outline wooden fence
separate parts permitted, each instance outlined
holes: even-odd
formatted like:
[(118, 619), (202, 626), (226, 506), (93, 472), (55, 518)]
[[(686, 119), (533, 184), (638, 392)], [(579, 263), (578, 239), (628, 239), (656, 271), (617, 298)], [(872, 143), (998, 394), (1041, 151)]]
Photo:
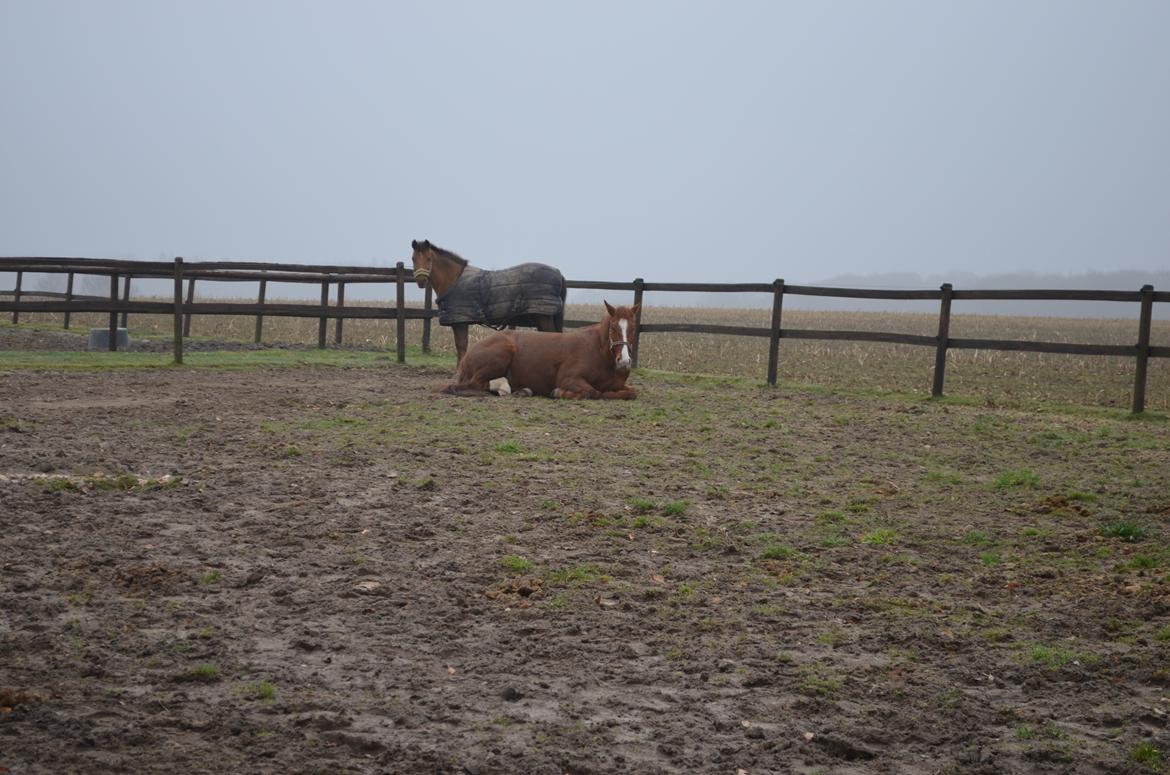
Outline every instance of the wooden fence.
[[(947, 349), (975, 349), (1131, 357), (1136, 359), (1132, 411), (1144, 412), (1148, 361), (1152, 357), (1170, 357), (1170, 347), (1150, 345), (1152, 306), (1155, 302), (1170, 302), (1170, 292), (1156, 292), (1149, 284), (1136, 291), (1058, 290), (957, 290), (947, 283), (937, 290), (879, 290), (790, 285), (779, 279), (769, 283), (649, 283), (640, 278), (630, 282), (567, 281), (568, 288), (632, 291), (635, 304), (641, 304), (646, 293), (693, 292), (761, 293), (772, 296), (771, 324), (768, 328), (680, 323), (639, 324), (632, 348), (632, 359), (637, 365), (639, 337), (642, 333), (689, 332), (767, 338), (769, 351), (767, 382), (776, 384), (781, 338), (894, 343), (930, 347), (936, 352), (931, 395), (943, 395)], [(0, 271), (17, 273), (14, 291), (0, 293), (13, 301), (0, 300), (0, 312), (11, 312), (14, 324), (22, 312), (64, 312), (66, 329), (72, 312), (109, 313), (110, 349), (115, 349), (119, 314), (123, 328), (130, 313), (174, 315), (174, 359), (182, 364), (184, 336), (189, 336), (192, 315), (255, 315), (255, 342), (261, 342), (264, 316), (318, 317), (318, 347), (326, 347), (328, 320), (335, 320), (334, 343), (341, 343), (343, 320), (350, 318), (395, 319), (398, 362), (405, 362), (405, 322), (413, 318), (423, 320), (423, 351), (429, 351), (432, 320), (437, 314), (429, 285), (421, 308), (405, 306), (405, 284), (412, 277), (401, 261), (393, 268), (238, 262), (149, 262), (71, 258), (0, 257)], [(952, 302), (965, 300), (1096, 301), (1139, 303), (1137, 339), (1135, 345), (1111, 345), (949, 337), (949, 325)], [(940, 302), (936, 336), (881, 332), (784, 328), (782, 303), (786, 295), (889, 300), (934, 300)], [(194, 285), (199, 281), (253, 281), (259, 283), (257, 303), (196, 302)], [(319, 305), (265, 302), (268, 282), (320, 284), (321, 295)], [(395, 301), (394, 307), (345, 306), (345, 286), (357, 284), (393, 284)], [(173, 279), (174, 302), (130, 300), (131, 279)], [(24, 291), (22, 285), (24, 273), (67, 274), (66, 292)], [(109, 276), (109, 297), (83, 296), (73, 293), (75, 275)], [(569, 321), (567, 327), (588, 325), (595, 321)], [(334, 305), (329, 303), (331, 284), (337, 286)]]

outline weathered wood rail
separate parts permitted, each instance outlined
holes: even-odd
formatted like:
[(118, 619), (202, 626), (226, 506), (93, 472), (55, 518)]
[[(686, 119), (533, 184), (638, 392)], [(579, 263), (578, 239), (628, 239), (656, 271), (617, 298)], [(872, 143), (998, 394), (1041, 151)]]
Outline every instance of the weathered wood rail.
[[(1150, 345), (1152, 304), (1170, 302), (1170, 292), (1156, 292), (1149, 284), (1136, 291), (1102, 290), (958, 290), (946, 283), (937, 290), (882, 290), (790, 285), (779, 279), (769, 283), (651, 283), (639, 278), (631, 282), (567, 281), (568, 288), (633, 292), (634, 304), (641, 304), (646, 293), (695, 292), (771, 294), (772, 318), (768, 328), (682, 323), (640, 324), (631, 351), (636, 366), (640, 334), (672, 332), (700, 333), (767, 338), (769, 342), (768, 384), (776, 384), (781, 338), (894, 343), (936, 348), (932, 395), (943, 395), (947, 352), (951, 349), (977, 349), (1135, 358), (1135, 371), (1132, 409), (1136, 414), (1144, 411), (1149, 358), (1170, 357), (1170, 347)], [(261, 342), (264, 317), (275, 316), (319, 318), (318, 347), (326, 347), (328, 320), (335, 320), (334, 343), (341, 343), (344, 319), (395, 319), (397, 360), (405, 363), (405, 322), (416, 318), (423, 321), (423, 351), (429, 351), (432, 320), (437, 314), (429, 285), (421, 308), (405, 306), (405, 283), (413, 279), (401, 261), (394, 268), (245, 262), (148, 262), (83, 258), (0, 257), (0, 271), (16, 273), (15, 290), (0, 293), (0, 312), (11, 312), (14, 324), (22, 312), (61, 312), (67, 329), (73, 312), (109, 313), (110, 349), (115, 349), (119, 314), (124, 327), (130, 313), (174, 315), (174, 361), (182, 363), (183, 339), (190, 334), (193, 315), (255, 315), (255, 342)], [(952, 302), (965, 300), (1100, 301), (1139, 304), (1137, 339), (1132, 346), (949, 337)], [(787, 295), (889, 300), (931, 300), (940, 302), (938, 332), (935, 336), (882, 332), (784, 328), (783, 299)], [(195, 301), (196, 281), (259, 282), (257, 303)], [(320, 284), (320, 304), (270, 303), (265, 300), (269, 282)], [(344, 306), (346, 284), (393, 284), (395, 306)], [(131, 279), (174, 279), (174, 301), (130, 300)], [(66, 292), (25, 291), (22, 287), (25, 273), (68, 274)], [(73, 293), (75, 275), (109, 276), (110, 296), (77, 295)], [(566, 327), (584, 326), (595, 322), (566, 320)], [(332, 285), (336, 285), (335, 304), (328, 303)]]

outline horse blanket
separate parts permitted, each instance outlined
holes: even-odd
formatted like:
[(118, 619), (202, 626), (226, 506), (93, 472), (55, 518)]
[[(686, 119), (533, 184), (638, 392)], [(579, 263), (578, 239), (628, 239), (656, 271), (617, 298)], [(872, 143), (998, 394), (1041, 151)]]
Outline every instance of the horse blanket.
[(531, 316), (535, 315), (562, 316), (565, 288), (562, 273), (552, 266), (536, 263), (526, 263), (500, 270), (483, 270), (468, 265), (452, 287), (436, 300), (439, 311), (439, 324), (446, 326), (465, 323), (481, 323), (492, 326), (517, 325), (536, 325)]

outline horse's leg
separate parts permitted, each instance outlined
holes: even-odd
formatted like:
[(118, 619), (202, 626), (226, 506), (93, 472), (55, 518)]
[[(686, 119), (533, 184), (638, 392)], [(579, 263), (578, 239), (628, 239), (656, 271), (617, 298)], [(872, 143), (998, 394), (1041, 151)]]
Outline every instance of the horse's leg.
[(456, 381), (437, 390), (440, 392), (463, 396), (490, 395), (489, 389), (491, 381), (507, 374), (515, 353), (515, 346), (512, 341), (502, 336), (496, 342), (494, 337), (478, 344), (474, 351), (464, 359), (457, 370)]
[(615, 391), (609, 391), (602, 393), (600, 397), (604, 399), (615, 400), (631, 400), (637, 397), (637, 391), (633, 388), (627, 386)]
[(457, 354), (457, 375), (459, 366), (461, 365), (468, 349), (468, 340), (469, 324), (463, 323), (459, 323), (452, 326), (453, 333)]
[(552, 397), (566, 399), (595, 399), (600, 397), (601, 393), (594, 388), (589, 382), (580, 377), (567, 377), (558, 380), (557, 387), (553, 390)]

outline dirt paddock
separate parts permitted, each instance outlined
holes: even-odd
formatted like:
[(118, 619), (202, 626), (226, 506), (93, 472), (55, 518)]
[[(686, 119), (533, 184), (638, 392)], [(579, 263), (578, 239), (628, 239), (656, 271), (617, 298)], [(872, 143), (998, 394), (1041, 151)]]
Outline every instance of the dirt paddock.
[(676, 377), (635, 377), (636, 402), (559, 402), (543, 399), (458, 399), (429, 393), (447, 374), (391, 365), (360, 369), (12, 371), (0, 375), (0, 772), (781, 773), (1165, 772), (1170, 743), (1170, 426), (1110, 412), (1037, 413)]

